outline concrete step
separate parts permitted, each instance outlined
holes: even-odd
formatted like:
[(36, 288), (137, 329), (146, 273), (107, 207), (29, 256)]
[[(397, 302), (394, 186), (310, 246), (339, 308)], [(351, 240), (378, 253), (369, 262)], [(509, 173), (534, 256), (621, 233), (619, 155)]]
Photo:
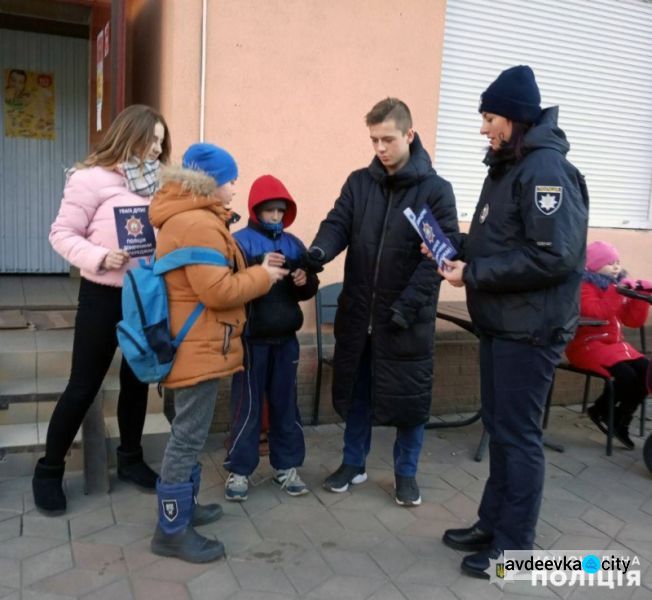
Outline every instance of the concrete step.
[[(23, 424), (49, 420), (58, 399), (64, 390), (69, 378), (50, 377), (37, 380), (21, 379), (0, 382), (0, 425)], [(103, 412), (106, 417), (115, 416), (119, 394), (119, 375), (108, 375), (105, 379), (99, 394), (103, 402)], [(156, 386), (149, 386), (147, 413), (160, 413), (163, 409), (163, 400), (159, 395)]]
[[(79, 277), (70, 277), (66, 275), (56, 276), (47, 276), (37, 275), (31, 276), (19, 275), (13, 276), (5, 275), (0, 280), (0, 309), (18, 309), (39, 310), (62, 309), (75, 309), (77, 305), (77, 300), (80, 281)], [(71, 271), (77, 272), (73, 267)]]
[[(70, 372), (72, 357), (72, 350), (74, 330), (61, 330), (36, 331), (28, 330), (6, 330), (0, 331), (0, 381), (20, 379), (34, 379), (63, 377), (67, 378)], [(118, 348), (109, 369), (109, 374), (118, 374), (122, 357)]]
[[(37, 421), (37, 422), (22, 424), (0, 425), (0, 453), (6, 453), (43, 450), (49, 421)], [(151, 413), (146, 416), (144, 435), (164, 433), (168, 434), (171, 428), (165, 416), (161, 413)], [(105, 417), (106, 437), (119, 437), (117, 417)], [(81, 434), (79, 431), (72, 445), (78, 445), (81, 441)]]
[[(44, 421), (29, 424), (17, 425), (0, 425), (0, 479), (4, 477), (13, 477), (30, 475), (38, 458), (43, 455), (48, 422)], [(163, 414), (148, 414), (146, 418), (142, 441), (145, 456), (147, 460), (154, 462), (160, 462), (170, 431), (170, 426)], [(109, 448), (110, 467), (115, 465), (115, 449), (119, 444), (119, 433), (116, 417), (107, 417), (105, 421), (106, 435), (106, 442)], [(83, 465), (83, 458), (81, 444), (81, 433), (78, 433), (66, 461), (68, 469), (81, 469)]]

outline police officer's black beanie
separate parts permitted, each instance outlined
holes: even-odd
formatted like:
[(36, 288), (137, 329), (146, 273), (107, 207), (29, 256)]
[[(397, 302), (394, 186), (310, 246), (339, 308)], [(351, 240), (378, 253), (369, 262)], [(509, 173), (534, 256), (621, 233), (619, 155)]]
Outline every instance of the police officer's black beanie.
[(513, 121), (528, 123), (534, 123), (539, 119), (541, 112), (541, 96), (532, 70), (529, 66), (521, 65), (504, 70), (481, 96), (479, 111), (493, 113), (507, 118)]

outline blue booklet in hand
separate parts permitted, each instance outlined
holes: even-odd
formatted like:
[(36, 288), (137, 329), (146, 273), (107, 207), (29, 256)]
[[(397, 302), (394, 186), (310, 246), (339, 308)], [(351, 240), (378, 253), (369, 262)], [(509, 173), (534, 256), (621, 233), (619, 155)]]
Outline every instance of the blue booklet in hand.
[(119, 248), (128, 252), (132, 258), (139, 257), (149, 257), (155, 252), (155, 237), (153, 228), (149, 221), (147, 206), (120, 206), (114, 208), (116, 226)]
[(412, 209), (408, 207), (403, 212), (406, 217), (430, 251), (437, 265), (441, 268), (443, 264), (443, 259), (450, 259), (454, 258), (456, 251), (452, 244), (443, 232), (428, 207), (423, 207), (417, 216)]

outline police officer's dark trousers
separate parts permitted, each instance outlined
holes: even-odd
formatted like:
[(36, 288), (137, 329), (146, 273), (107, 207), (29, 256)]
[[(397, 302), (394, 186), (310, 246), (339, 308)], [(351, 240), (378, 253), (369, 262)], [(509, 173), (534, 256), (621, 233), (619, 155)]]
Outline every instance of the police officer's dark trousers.
[(231, 446), (224, 465), (226, 469), (239, 475), (251, 476), (259, 461), (259, 437), (261, 429), (263, 403), (266, 396), (269, 404), (269, 433), (270, 463), (276, 470), (302, 466), (305, 456), (305, 443), (301, 420), (297, 404), (296, 379), (299, 356), (299, 344), (295, 335), (279, 343), (259, 343), (244, 338), (244, 371), (233, 375), (231, 395)]
[(494, 533), (493, 546), (500, 550), (526, 550), (532, 548), (542, 497), (545, 466), (542, 436), (542, 419), (547, 396), (554, 374), (554, 370), (560, 359), (564, 345), (537, 346), (527, 343), (486, 336), (480, 336), (480, 351), (482, 418), (484, 426), (490, 437), (490, 472), (480, 505), (478, 526), (484, 531)]

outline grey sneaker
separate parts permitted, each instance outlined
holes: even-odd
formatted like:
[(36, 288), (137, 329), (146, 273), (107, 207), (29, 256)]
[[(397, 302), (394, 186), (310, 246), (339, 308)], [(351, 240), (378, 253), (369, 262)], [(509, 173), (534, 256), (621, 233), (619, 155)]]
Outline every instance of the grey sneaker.
[(245, 501), (248, 496), (248, 477), (246, 476), (230, 473), (225, 486), (225, 496), (226, 500), (240, 502)]
[(420, 491), (415, 477), (395, 475), (396, 499), (397, 504), (408, 507), (421, 505), (421, 501)]
[(297, 472), (296, 468), (276, 470), (273, 480), (275, 484), (279, 485), (289, 496), (300, 496), (309, 493), (309, 490), (307, 486), (301, 479)]
[(325, 489), (332, 492), (339, 493), (347, 491), (350, 484), (359, 484), (365, 482), (367, 478), (366, 470), (364, 466), (360, 467), (349, 465), (343, 463), (336, 471), (326, 478), (323, 485)]

